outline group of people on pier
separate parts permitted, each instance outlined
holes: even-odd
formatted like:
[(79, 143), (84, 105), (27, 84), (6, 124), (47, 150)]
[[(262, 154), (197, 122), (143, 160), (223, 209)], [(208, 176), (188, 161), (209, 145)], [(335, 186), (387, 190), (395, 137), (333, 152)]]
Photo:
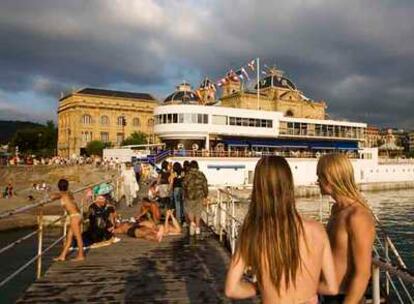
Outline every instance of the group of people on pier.
[[(352, 164), (345, 154), (328, 154), (320, 158), (317, 167), (318, 183), (322, 194), (331, 196), (334, 200), (330, 218), (326, 228), (318, 222), (301, 216), (296, 208), (292, 172), (286, 159), (280, 156), (266, 156), (261, 158), (256, 166), (250, 205), (239, 234), (236, 249), (229, 268), (226, 281), (225, 292), (228, 297), (240, 299), (253, 297), (260, 293), (264, 303), (362, 303), (370, 276), (373, 243), (375, 238), (375, 223), (373, 215), (367, 203), (360, 193), (355, 182)], [(160, 242), (164, 236), (181, 234), (185, 213), (188, 221), (190, 234), (199, 234), (201, 212), (208, 195), (207, 181), (204, 175), (199, 169), (196, 160), (182, 164), (163, 162), (157, 178), (148, 188), (148, 196), (142, 199), (133, 221), (121, 223), (116, 221), (116, 211), (108, 205), (104, 196), (98, 195), (95, 202), (98, 209), (106, 205), (108, 212), (107, 221), (111, 223), (103, 226), (110, 236), (117, 233), (148, 240)], [(72, 239), (76, 239), (79, 249), (76, 260), (84, 260), (80, 212), (68, 191), (68, 182), (62, 179), (58, 184), (62, 205), (67, 211), (71, 220), (71, 225), (63, 251), (57, 260), (64, 260), (68, 252)], [(251, 274), (254, 280), (246, 279), (246, 271)], [(96, 210), (90, 210), (90, 214), (96, 214)], [(92, 229), (94, 220), (90, 218)]]

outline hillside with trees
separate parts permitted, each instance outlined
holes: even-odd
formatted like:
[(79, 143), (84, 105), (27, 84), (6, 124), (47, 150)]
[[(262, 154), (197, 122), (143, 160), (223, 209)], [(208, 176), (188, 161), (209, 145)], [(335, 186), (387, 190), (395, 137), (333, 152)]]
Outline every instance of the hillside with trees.
[(42, 127), (42, 125), (41, 124), (25, 121), (4, 121), (0, 120), (0, 144), (5, 144), (9, 143), (13, 136), (18, 130)]

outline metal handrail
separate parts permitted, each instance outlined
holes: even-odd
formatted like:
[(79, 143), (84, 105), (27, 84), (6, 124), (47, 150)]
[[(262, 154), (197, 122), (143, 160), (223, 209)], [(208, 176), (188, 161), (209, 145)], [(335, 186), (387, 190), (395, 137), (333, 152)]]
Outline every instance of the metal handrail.
[[(389, 284), (391, 286), (400, 303), (405, 303), (396, 285), (392, 279), (391, 275), (397, 278), (402, 288), (409, 303), (414, 303), (413, 298), (408, 289), (405, 283), (414, 284), (414, 275), (408, 271), (406, 265), (399, 254), (392, 241), (381, 224), (380, 226), (382, 231), (385, 235), (385, 247), (380, 241), (379, 243), (385, 252), (385, 259), (380, 258), (378, 251), (374, 246), (374, 251), (376, 254), (372, 261), (372, 277), (373, 303), (376, 304), (380, 303), (380, 271), (385, 271), (386, 294), (389, 295)], [(223, 240), (222, 233), (226, 233), (227, 239), (230, 243), (230, 249), (232, 254), (234, 253), (236, 238), (237, 240), (237, 234), (234, 230), (235, 224), (242, 225), (242, 221), (234, 216), (234, 205), (235, 201), (239, 201), (240, 198), (236, 196), (230, 191), (222, 189), (218, 189), (217, 194), (217, 205), (213, 220), (218, 217), (219, 222), (218, 233), (221, 241)], [(391, 248), (391, 251), (397, 259), (398, 265), (394, 265), (388, 255), (388, 248)], [(226, 205), (231, 204), (232, 212), (230, 213), (228, 209), (223, 207), (223, 201), (222, 196), (223, 194), (229, 198), (225, 203)], [(211, 215), (207, 210), (207, 225), (209, 222)], [(374, 214), (376, 221), (380, 223), (378, 217)], [(225, 217), (223, 221), (223, 213)], [(231, 223), (227, 224), (229, 220)]]
[[(39, 235), (38, 244), (38, 251), (37, 255), (32, 258), (7, 277), (0, 282), (0, 288), (2, 287), (27, 268), (28, 266), (38, 260), (37, 269), (37, 278), (40, 278), (42, 271), (42, 258), (44, 254), (65, 238), (66, 234), (66, 223), (63, 223), (64, 227), (63, 231), (63, 235), (56, 240), (49, 246), (45, 249), (42, 248), (43, 242), (43, 234), (44, 228), (50, 227), (60, 221), (67, 218), (67, 214), (66, 213), (58, 218), (52, 222), (48, 223), (47, 225), (43, 225), (43, 212), (41, 208), (38, 218), (38, 222), (39, 228), (32, 232), (7, 245), (0, 249), (0, 254), (5, 252), (26, 240), (32, 237), (37, 234)], [(45, 201), (45, 200), (39, 203), (29, 205), (22, 208), (14, 209), (13, 211), (18, 210), (12, 214), (23, 212), (20, 210), (24, 208), (24, 211), (29, 210), (36, 207), (41, 207), (48, 203), (49, 203), (55, 200), (51, 200)], [(110, 183), (114, 180), (106, 180), (98, 183), (91, 184), (80, 188), (74, 191), (73, 194), (76, 194), (85, 190), (90, 187), (92, 187), (104, 183)], [(114, 193), (115, 197), (118, 197), (119, 183), (119, 179), (115, 179), (116, 187), (114, 187)], [(83, 214), (83, 201), (81, 201), (81, 211)]]
[[(1, 254), (7, 251), (17, 245), (28, 239), (33, 236), (39, 233), (42, 228), (41, 228), (39, 228), (34, 231), (28, 234), (9, 244), (0, 249), (0, 254)], [(45, 228), (46, 228), (51, 226), (62, 220), (64, 218), (66, 218), (66, 215), (62, 215), (62, 216), (45, 226), (42, 227)]]
[[(50, 198), (46, 198), (41, 201), (41, 202), (30, 204), (25, 206), (12, 209), (0, 213), (0, 220), (7, 217), (30, 210), (35, 208), (40, 207), (58, 200), (58, 199), (51, 200)], [(75, 194), (85, 190), (91, 187), (104, 183), (109, 183), (113, 180), (110, 179), (108, 180), (102, 181), (98, 183), (93, 183), (80, 188), (73, 192), (73, 194)]]

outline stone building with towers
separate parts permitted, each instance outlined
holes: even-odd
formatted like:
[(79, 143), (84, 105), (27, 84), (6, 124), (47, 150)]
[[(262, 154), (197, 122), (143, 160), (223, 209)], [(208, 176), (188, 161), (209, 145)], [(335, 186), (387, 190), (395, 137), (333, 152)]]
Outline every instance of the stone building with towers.
[(125, 138), (135, 132), (139, 131), (148, 135), (149, 141), (154, 141), (153, 127), (154, 123), (153, 116), (153, 110), (158, 105), (158, 101), (152, 96), (146, 93), (137, 93), (90, 88), (84, 88), (61, 97), (59, 101), (58, 110), (58, 154), (63, 157), (68, 157), (84, 154), (86, 146), (91, 140), (98, 140), (106, 143), (110, 143), (114, 146), (119, 146)]
[(293, 82), (284, 75), (283, 71), (273, 68), (269, 68), (265, 77), (259, 81), (259, 98), (257, 95), (257, 84), (254, 91), (244, 90), (240, 81), (236, 79), (230, 78), (223, 84), (222, 89), (221, 105), (227, 107), (272, 111), (277, 111), (282, 112), (289, 117), (320, 119), (325, 119), (326, 102), (322, 101), (314, 101), (306, 97), (296, 86)]

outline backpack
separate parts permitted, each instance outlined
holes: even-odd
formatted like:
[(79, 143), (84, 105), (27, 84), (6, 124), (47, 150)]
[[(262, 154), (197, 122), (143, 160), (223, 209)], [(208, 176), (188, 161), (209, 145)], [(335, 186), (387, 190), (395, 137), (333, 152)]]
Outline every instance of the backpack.
[(207, 181), (203, 173), (199, 171), (189, 171), (184, 180), (185, 195), (185, 199), (186, 198), (190, 200), (196, 200), (204, 198), (206, 196), (205, 189), (207, 186)]

